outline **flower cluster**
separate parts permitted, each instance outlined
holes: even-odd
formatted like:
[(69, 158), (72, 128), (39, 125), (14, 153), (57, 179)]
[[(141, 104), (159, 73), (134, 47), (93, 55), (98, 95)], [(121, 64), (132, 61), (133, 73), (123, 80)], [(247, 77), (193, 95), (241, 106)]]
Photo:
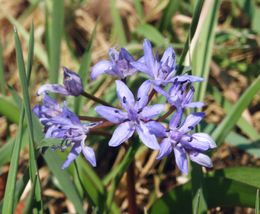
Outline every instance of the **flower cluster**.
[[(99, 62), (92, 67), (91, 76), (92, 81), (100, 75), (105, 74), (111, 75), (119, 80), (115, 80), (117, 96), (122, 108), (120, 109), (106, 105), (100, 105), (95, 107), (95, 111), (104, 119), (101, 120), (116, 126), (110, 141), (108, 142), (109, 146), (115, 147), (129, 140), (133, 135), (136, 132), (143, 144), (151, 149), (159, 151), (156, 159), (161, 159), (173, 152), (178, 168), (184, 173), (188, 173), (188, 159), (206, 167), (212, 167), (211, 159), (203, 153), (216, 147), (215, 143), (209, 135), (205, 133), (198, 133), (194, 132), (195, 128), (204, 117), (204, 112), (191, 113), (187, 115), (186, 108), (201, 108), (204, 103), (193, 101), (194, 90), (194, 83), (203, 81), (202, 78), (190, 75), (176, 75), (176, 71), (177, 67), (175, 58), (175, 53), (172, 47), (167, 48), (160, 59), (158, 53), (154, 54), (150, 40), (144, 40), (143, 46), (144, 56), (137, 60), (134, 59), (126, 49), (122, 48), (119, 52), (114, 49), (109, 49), (109, 54), (110, 60), (103, 60)], [(89, 95), (84, 91), (80, 77), (74, 72), (64, 68), (64, 85), (52, 84), (43, 85), (38, 91), (38, 95), (43, 95), (43, 104), (35, 107), (34, 112), (43, 124), (46, 138), (61, 138), (66, 144), (58, 147), (62, 150), (69, 146), (73, 146), (62, 168), (68, 167), (71, 162), (82, 152), (85, 158), (95, 167), (96, 161), (94, 152), (92, 148), (85, 145), (86, 138), (91, 129), (104, 128), (101, 123), (96, 123), (82, 124), (77, 116), (67, 108), (66, 103), (62, 107), (54, 100), (48, 96), (47, 92), (58, 93), (67, 96), (69, 95), (74, 96), (85, 95), (89, 98), (93, 97), (97, 103), (100, 99)], [(126, 84), (126, 78), (139, 72), (146, 74), (147, 78), (140, 86), (135, 97)], [(148, 105), (155, 93), (165, 97), (167, 103)], [(167, 117), (169, 117), (169, 124), (165, 123)], [(167, 113), (166, 106), (171, 106)], [(170, 114), (173, 109), (175, 111), (172, 116)]]

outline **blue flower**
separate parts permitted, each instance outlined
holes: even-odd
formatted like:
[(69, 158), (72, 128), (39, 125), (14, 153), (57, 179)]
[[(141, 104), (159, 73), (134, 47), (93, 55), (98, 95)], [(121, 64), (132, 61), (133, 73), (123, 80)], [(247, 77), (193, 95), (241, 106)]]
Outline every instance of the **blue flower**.
[(82, 124), (77, 116), (67, 108), (66, 104), (65, 102), (63, 108), (54, 100), (47, 95), (44, 95), (43, 101), (43, 105), (39, 106), (36, 106), (33, 110), (36, 115), (44, 126), (45, 138), (52, 138), (63, 139), (63, 144), (53, 147), (54, 150), (58, 148), (63, 151), (65, 149), (70, 146), (72, 146), (71, 150), (67, 157), (67, 158), (62, 167), (63, 170), (68, 167), (75, 159), (78, 155), (82, 152), (85, 158), (90, 162), (92, 166), (96, 166), (96, 160), (95, 156), (94, 151), (91, 147), (85, 145), (85, 141), (90, 128), (94, 127), (97, 124)]
[(112, 123), (119, 124), (115, 130), (112, 137), (109, 142), (109, 145), (114, 147), (120, 145), (131, 137), (135, 131), (138, 133), (139, 137), (144, 144), (148, 147), (152, 149), (158, 150), (160, 148), (156, 138), (154, 134), (151, 134), (149, 130), (146, 125), (148, 121), (160, 114), (164, 109), (165, 105), (161, 104), (157, 104), (150, 106), (146, 106), (148, 102), (148, 94), (150, 90), (150, 85), (149, 81), (145, 81), (140, 87), (137, 94), (137, 99), (135, 100), (134, 96), (127, 86), (121, 81), (117, 80), (116, 83), (117, 96), (122, 106), (126, 111), (126, 113), (116, 108), (109, 107), (105, 106), (97, 106), (95, 110), (100, 115)]
[(119, 52), (114, 49), (110, 49), (109, 51), (110, 61), (106, 60), (103, 60), (99, 62), (92, 67), (91, 78), (91, 79), (95, 79), (100, 75), (104, 73), (109, 74), (113, 76), (120, 78), (118, 79), (123, 79), (135, 73), (136, 69), (131, 65), (131, 62), (134, 62), (134, 58), (130, 55), (126, 49), (122, 48), (121, 48), (120, 52)]
[(193, 83), (192, 83), (188, 80), (184, 82), (179, 82), (177, 81), (173, 83), (168, 92), (167, 92), (160, 87), (159, 86), (155, 86), (158, 92), (164, 96), (166, 97), (168, 103), (175, 107), (179, 110), (182, 111), (187, 108), (200, 108), (204, 106), (204, 103), (202, 102), (193, 102), (193, 97), (195, 90)]
[(188, 75), (182, 75), (176, 76), (176, 56), (174, 51), (172, 47), (168, 47), (165, 51), (161, 59), (159, 59), (158, 55), (154, 56), (152, 48), (152, 46), (149, 40), (145, 39), (143, 44), (144, 56), (137, 61), (135, 62), (131, 62), (131, 65), (141, 72), (143, 72), (149, 76), (153, 84), (158, 86), (161, 85), (166, 85), (166, 84), (171, 82), (178, 81), (180, 82), (189, 80), (190, 82), (202, 81), (203, 79), (199, 77)]
[(157, 159), (161, 159), (169, 154), (173, 151), (175, 155), (176, 164), (181, 171), (186, 174), (188, 173), (188, 163), (187, 154), (191, 160), (203, 166), (208, 167), (212, 167), (212, 160), (206, 155), (202, 153), (217, 146), (216, 145), (212, 138), (206, 133), (190, 133), (194, 128), (204, 117), (204, 113), (195, 113), (188, 115), (184, 122), (181, 122), (182, 116), (182, 112), (176, 111), (171, 120), (169, 125), (169, 129), (167, 129), (163, 126), (158, 124), (154, 125), (155, 122), (149, 122), (147, 125), (150, 131), (158, 137), (163, 138), (160, 145), (160, 152), (158, 155)]
[(42, 86), (38, 89), (37, 95), (39, 95), (44, 94), (48, 92), (57, 93), (67, 96), (69, 95), (74, 96), (79, 96), (83, 91), (83, 86), (82, 81), (79, 75), (65, 67), (63, 68), (64, 72), (64, 81), (63, 79), (64, 87), (63, 85), (55, 84), (46, 84)]

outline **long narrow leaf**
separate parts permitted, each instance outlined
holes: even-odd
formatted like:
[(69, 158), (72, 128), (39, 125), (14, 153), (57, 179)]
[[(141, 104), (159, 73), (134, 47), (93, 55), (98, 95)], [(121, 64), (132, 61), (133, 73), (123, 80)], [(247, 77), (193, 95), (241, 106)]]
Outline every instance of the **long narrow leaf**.
[(228, 134), (237, 122), (245, 108), (249, 105), (256, 93), (260, 91), (260, 74), (258, 77), (249, 87), (242, 95), (238, 101), (234, 106), (232, 111), (230, 113), (229, 112), (225, 118), (212, 134), (213, 139), (219, 144), (223, 143), (224, 140)]
[(60, 55), (61, 43), (64, 26), (64, 1), (62, 0), (54, 0), (56, 1), (52, 1), (52, 11), (50, 29), (50, 50), (49, 48), (50, 53), (49, 72), (50, 83), (56, 83), (58, 82), (58, 78), (60, 62)]
[(1, 38), (0, 40), (0, 90), (3, 95), (5, 95), (6, 94), (5, 81), (4, 69), (3, 54), (3, 48)]
[[(29, 161), (30, 179), (34, 182), (35, 175), (38, 174), (34, 144), (33, 126), (32, 119), (30, 104), (29, 96), (28, 79), (27, 80), (23, 57), (20, 40), (17, 32), (15, 28), (14, 32), (15, 44), (16, 52), (16, 56), (18, 68), (20, 81), (21, 83), (24, 101), (24, 105), (27, 124), (28, 124), (29, 136), (30, 136), (29, 141), (29, 154), (30, 158)], [(41, 193), (41, 188), (40, 183), (39, 176), (36, 176), (37, 180), (35, 191), (35, 209), (36, 207), (38, 213), (43, 213)]]
[(3, 203), (3, 206), (2, 213), (11, 214), (14, 212), (14, 205), (13, 200), (14, 202), (15, 189), (16, 179), (18, 167), (20, 150), (21, 149), (22, 137), (24, 129), (23, 128), (24, 114), (24, 110), (22, 110), (19, 123), (19, 130), (17, 135), (16, 138), (13, 150), (11, 159), (10, 168), (8, 175)]

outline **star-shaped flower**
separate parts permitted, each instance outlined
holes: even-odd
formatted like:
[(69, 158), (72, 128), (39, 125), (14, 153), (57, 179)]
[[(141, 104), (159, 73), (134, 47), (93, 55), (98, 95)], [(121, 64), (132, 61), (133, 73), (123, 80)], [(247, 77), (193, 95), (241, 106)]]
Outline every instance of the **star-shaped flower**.
[[(195, 113), (188, 115), (185, 121), (181, 124), (182, 112), (177, 112), (173, 116), (171, 120), (169, 125), (169, 129), (167, 129), (163, 126), (155, 122), (149, 122), (147, 125), (151, 131), (153, 133), (157, 136), (163, 138), (160, 145), (160, 152), (158, 155), (157, 159), (161, 159), (169, 154), (173, 151), (175, 155), (176, 164), (181, 171), (186, 174), (188, 173), (188, 165), (187, 154), (191, 160), (203, 166), (208, 167), (212, 167), (212, 160), (206, 155), (202, 153), (217, 146), (216, 145), (212, 138), (206, 133), (190, 133), (191, 130), (201, 121), (204, 116), (204, 113)], [(156, 123), (156, 125), (153, 124)]]
[(131, 62), (131, 65), (137, 69), (138, 70), (145, 73), (146, 74), (150, 77), (152, 83), (158, 86), (161, 85), (165, 85), (170, 82), (173, 82), (177, 80), (180, 82), (188, 80), (192, 82), (201, 81), (203, 81), (203, 79), (199, 77), (188, 75), (183, 75), (175, 76), (176, 72), (176, 56), (173, 48), (172, 47), (168, 47), (165, 51), (161, 59), (160, 60), (158, 56), (156, 53), (156, 57), (153, 53), (152, 46), (149, 40), (145, 39), (143, 44), (144, 56), (137, 61), (135, 62)]
[(67, 96), (71, 95), (72, 96), (79, 96), (83, 91), (83, 86), (82, 81), (79, 75), (76, 73), (64, 67), (63, 69), (64, 71), (64, 77), (63, 84), (65, 85), (55, 84), (46, 84), (42, 86), (38, 89), (37, 95), (39, 95), (44, 94), (48, 92), (57, 93)]
[(150, 84), (147, 80), (142, 84), (138, 90), (136, 101), (134, 96), (128, 87), (121, 81), (117, 80), (116, 83), (117, 96), (122, 106), (126, 111), (126, 113), (116, 108), (109, 107), (105, 106), (96, 106), (96, 112), (103, 117), (112, 123), (119, 124), (115, 130), (112, 137), (109, 142), (109, 146), (117, 146), (121, 144), (131, 137), (135, 131), (138, 133), (139, 137), (144, 144), (148, 147), (156, 150), (160, 148), (155, 135), (151, 134), (149, 130), (146, 125), (148, 121), (160, 114), (164, 110), (165, 106), (164, 104), (157, 104), (150, 106), (146, 106), (148, 102), (148, 94), (150, 90)]
[(85, 140), (90, 128), (94, 127), (97, 124), (82, 124), (77, 116), (67, 108), (66, 104), (65, 102), (63, 108), (54, 100), (47, 95), (44, 95), (43, 104), (42, 106), (36, 106), (33, 110), (36, 115), (44, 126), (45, 138), (53, 138), (62, 139), (64, 143), (53, 147), (54, 150), (58, 148), (63, 151), (65, 149), (69, 146), (73, 146), (71, 150), (67, 157), (67, 158), (62, 167), (62, 170), (66, 168), (75, 160), (78, 155), (82, 152), (85, 158), (90, 162), (92, 166), (96, 166), (96, 160), (95, 156), (94, 151), (91, 147), (85, 145)]
[(109, 52), (110, 61), (106, 60), (103, 60), (99, 62), (92, 67), (91, 78), (91, 79), (95, 79), (100, 75), (104, 73), (117, 77), (120, 79), (124, 79), (128, 76), (133, 75), (136, 71), (136, 70), (131, 64), (131, 62), (134, 62), (134, 58), (130, 55), (126, 49), (122, 48), (121, 48), (120, 52), (114, 49), (110, 49)]

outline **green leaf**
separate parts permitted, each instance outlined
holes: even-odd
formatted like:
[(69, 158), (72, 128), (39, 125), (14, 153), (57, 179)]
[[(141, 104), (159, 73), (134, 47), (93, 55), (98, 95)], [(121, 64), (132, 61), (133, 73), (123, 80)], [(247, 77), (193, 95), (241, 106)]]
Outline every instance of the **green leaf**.
[(61, 168), (62, 164), (63, 163), (61, 159), (55, 152), (51, 151), (48, 149), (43, 156), (49, 168), (53, 174), (57, 179), (62, 189), (62, 190), (73, 204), (74, 205), (77, 212), (82, 214), (84, 213), (82, 200), (79, 195), (71, 179), (70, 180), (70, 176), (66, 170), (62, 170)]
[[(23, 58), (21, 45), (20, 40), (15, 27), (14, 30), (15, 47), (16, 51), (16, 58), (18, 67), (19, 75), (20, 80), (22, 88), (22, 92), (24, 100), (24, 106), (26, 118), (28, 126), (29, 134), (29, 155), (30, 159), (29, 160), (30, 178), (32, 182), (34, 182), (35, 174), (38, 174), (36, 159), (34, 147), (34, 143), (33, 128), (31, 110), (30, 106), (29, 93), (29, 89), (28, 85), (29, 79), (27, 79), (26, 74), (24, 62)], [(43, 210), (41, 194), (41, 187), (40, 183), (39, 176), (36, 176), (37, 180), (35, 191), (35, 199), (34, 208), (36, 208), (38, 213), (43, 213)]]
[(255, 214), (259, 214), (259, 189), (257, 189), (256, 194), (255, 208)]
[(8, 97), (0, 95), (0, 114), (6, 117), (7, 119), (8, 120), (14, 123), (18, 123), (19, 119), (19, 111), (17, 107), (12, 100)]
[[(81, 77), (84, 89), (86, 89), (86, 86), (89, 73), (90, 68), (92, 51), (93, 41), (95, 37), (96, 33), (96, 27), (98, 23), (99, 22), (97, 22), (92, 33), (90, 40), (85, 50), (85, 52), (81, 60), (81, 62), (79, 72), (80, 77)], [(75, 98), (74, 109), (75, 114), (79, 114), (80, 113), (82, 98), (82, 96), (80, 96)]]
[(183, 73), (183, 63), (188, 52), (190, 47), (190, 42), (193, 38), (197, 28), (201, 12), (202, 8), (203, 5), (205, 1), (203, 0), (198, 0), (195, 8), (191, 24), (188, 37), (186, 40), (185, 45), (182, 51), (179, 62), (179, 67), (176, 73), (176, 74), (180, 74)]
[(162, 14), (162, 18), (160, 20), (160, 28), (159, 26), (160, 31), (167, 30), (172, 31), (171, 26), (171, 22), (172, 18), (177, 11), (178, 11), (179, 7), (180, 1), (176, 0), (170, 0), (166, 8), (164, 10)]
[(245, 108), (248, 106), (255, 95), (260, 89), (260, 76), (258, 76), (258, 77), (247, 89), (242, 95), (238, 101), (233, 107), (232, 112), (228, 113), (224, 120), (220, 123), (212, 134), (213, 139), (215, 140), (217, 144), (221, 144), (237, 122)]
[(4, 69), (3, 54), (3, 48), (1, 38), (0, 39), (0, 90), (3, 95), (7, 94), (6, 93), (6, 89), (5, 74)]
[(11, 214), (14, 212), (14, 205), (13, 200), (14, 202), (15, 189), (16, 179), (19, 161), (19, 157), (21, 146), (22, 140), (22, 136), (24, 131), (23, 127), (24, 115), (24, 110), (22, 110), (19, 123), (19, 130), (17, 135), (16, 138), (12, 154), (10, 166), (7, 180), (5, 192), (4, 196), (2, 213)]
[[(209, 73), (210, 69), (209, 68), (213, 50), (213, 46), (215, 35), (215, 30), (217, 22), (219, 8), (220, 6), (220, 1), (211, 1), (211, 5), (205, 5), (209, 2), (205, 2), (202, 12), (207, 12), (207, 14), (202, 13), (200, 18), (199, 23), (203, 26), (198, 37), (195, 48), (192, 54), (192, 74), (204, 78), (204, 82), (197, 85), (195, 95), (195, 100), (199, 101), (203, 101), (205, 95), (206, 89), (208, 82)], [(209, 6), (205, 9), (204, 6)], [(204, 9), (207, 10), (208, 11), (204, 11)]]
[(45, 139), (46, 138), (42, 139), (42, 141), (37, 145), (37, 149), (39, 149), (45, 147), (49, 147), (54, 146), (61, 145), (63, 141), (61, 139), (53, 138), (49, 138)]
[(148, 39), (154, 43), (159, 46), (166, 46), (168, 44), (167, 40), (156, 28), (151, 25), (147, 24), (141, 24), (143, 25), (139, 25), (135, 30), (135, 32), (139, 35), (143, 36), (143, 37)]
[(126, 41), (126, 36), (124, 30), (124, 29), (121, 18), (119, 11), (116, 6), (116, 1), (114, 0), (110, 0), (110, 4), (111, 12), (113, 23), (113, 29), (112, 34), (114, 39), (115, 38), (120, 45), (125, 45), (127, 40)]
[(64, 25), (64, 1), (62, 0), (54, 0), (56, 1), (51, 1), (52, 3), (52, 10), (50, 28), (50, 48), (48, 51), (50, 52), (49, 71), (49, 78), (51, 83), (57, 83), (58, 81), (59, 74), (60, 60), (60, 56), (61, 42), (63, 33)]
[[(41, 45), (42, 44), (36, 43), (35, 44), (35, 56), (38, 58), (45, 68), (48, 68), (47, 55), (45, 51)], [(14, 25), (21, 34), (26, 41), (29, 41), (30, 36), (29, 34), (19, 22), (13, 17), (7, 14), (6, 15), (7, 19), (11, 22), (10, 23)]]
[(134, 0), (134, 4), (136, 12), (136, 14), (137, 14), (139, 19), (141, 23), (144, 22), (144, 16), (143, 9), (142, 5), (141, 0)]
[(32, 66), (33, 61), (34, 49), (34, 25), (32, 22), (31, 26), (29, 40), (28, 50), (27, 65), (27, 80), (29, 81), (31, 76)]
[[(230, 207), (235, 206), (250, 207), (254, 207), (255, 197), (255, 193), (256, 189), (254, 186), (243, 183), (227, 178), (220, 176), (215, 176), (213, 177), (208, 177), (204, 179), (202, 187), (208, 209), (218, 207)], [(191, 183), (189, 182), (180, 186), (174, 187), (174, 189), (167, 193), (157, 200), (155, 202), (152, 206), (149, 211), (150, 214), (157, 214), (158, 212), (166, 214), (175, 213), (192, 213), (192, 206), (191, 187)]]

